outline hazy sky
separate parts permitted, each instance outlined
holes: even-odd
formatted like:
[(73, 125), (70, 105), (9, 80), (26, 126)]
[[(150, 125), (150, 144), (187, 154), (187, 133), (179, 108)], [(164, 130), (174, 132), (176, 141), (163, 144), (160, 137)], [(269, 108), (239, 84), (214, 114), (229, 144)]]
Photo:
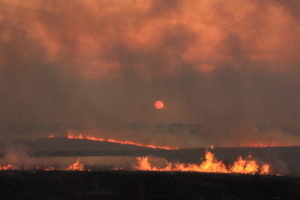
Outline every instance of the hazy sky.
[[(95, 134), (124, 139), (185, 147), (194, 147), (208, 144), (227, 145), (237, 145), (249, 142), (278, 143), (298, 143), (300, 139), (300, 65), (300, 2), (295, 0), (122, 0), (0, 0), (0, 130), (1, 138), (43, 136), (47, 135), (48, 126), (58, 123), (82, 128)], [(189, 123), (200, 124), (205, 132), (205, 138), (187, 134), (151, 134), (147, 132), (130, 132), (124, 127), (133, 122), (150, 124), (163, 123)], [(165, 109), (158, 111), (153, 108), (153, 102), (158, 99), (165, 101), (166, 105)], [(258, 128), (258, 124), (267, 124), (267, 131), (262, 133)]]

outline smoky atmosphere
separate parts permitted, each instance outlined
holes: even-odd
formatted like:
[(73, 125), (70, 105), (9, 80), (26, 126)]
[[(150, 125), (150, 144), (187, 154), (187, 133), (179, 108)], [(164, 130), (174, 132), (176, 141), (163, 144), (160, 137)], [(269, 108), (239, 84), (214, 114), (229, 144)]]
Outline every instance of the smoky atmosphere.
[(7, 200), (23, 199), (40, 200), (153, 200), (179, 199), (194, 200), (300, 200), (300, 194), (300, 55), (300, 0), (294, 0), (25, 0), (0, 0), (0, 197)]
[(300, 16), (298, 12), (300, 4), (297, 0), (268, 0), (264, 1), (254, 0), (201, 0), (197, 1), (183, 0), (124, 0), (120, 1), (104, 0), (55, 0), (51, 1), (33, 0), (0, 0), (0, 136), (2, 140), (42, 138), (51, 134), (55, 136), (65, 136), (68, 131), (100, 137), (132, 141), (147, 144), (166, 145), (181, 148), (195, 148), (208, 146), (295, 145), (300, 145), (300, 81), (299, 55), (300, 45)]

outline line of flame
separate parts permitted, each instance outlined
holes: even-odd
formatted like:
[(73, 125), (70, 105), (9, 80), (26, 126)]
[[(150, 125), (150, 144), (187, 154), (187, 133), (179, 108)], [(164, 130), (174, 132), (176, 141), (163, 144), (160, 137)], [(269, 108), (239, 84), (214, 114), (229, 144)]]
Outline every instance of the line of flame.
[(202, 163), (198, 164), (168, 163), (167, 163), (166, 167), (162, 167), (152, 166), (149, 161), (149, 157), (137, 157), (137, 164), (135, 167), (136, 170), (145, 171), (178, 171), (193, 172), (216, 173), (226, 173), (247, 174), (270, 174), (270, 164), (264, 164), (261, 166), (257, 164), (258, 163), (250, 158), (248, 160), (244, 160), (241, 156), (234, 162), (232, 166), (228, 167), (221, 161), (218, 161), (213, 153), (207, 151), (205, 155), (205, 159)]
[[(67, 134), (67, 138), (70, 139), (83, 139), (97, 141), (104, 141), (113, 143), (124, 144), (137, 146), (142, 147), (144, 147), (156, 149), (172, 150), (176, 150), (179, 148), (175, 148), (166, 146), (162, 146), (150, 144), (144, 144), (131, 141), (125, 140), (120, 140), (112, 138), (108, 138), (108, 139), (92, 136), (80, 134), (73, 134), (73, 133), (69, 131)], [(52, 135), (51, 137), (53, 137)]]
[(15, 165), (11, 164), (6, 164), (8, 165), (0, 165), (0, 169), (1, 171), (4, 170), (2, 171), (13, 170), (17, 170), (18, 169)]
[[(250, 158), (247, 161), (240, 157), (233, 163), (233, 165), (228, 168), (223, 162), (219, 161), (215, 158), (214, 154), (208, 151), (207, 151), (205, 156), (205, 160), (200, 164), (189, 164), (177, 163), (173, 164), (169, 162), (166, 167), (162, 167), (152, 166), (149, 161), (149, 157), (137, 157), (137, 162), (139, 163), (135, 167), (136, 170), (145, 171), (172, 171), (193, 172), (219, 173), (225, 173), (248, 174), (270, 174), (270, 164), (264, 164), (260, 167), (255, 161)], [(55, 170), (72, 171), (86, 171), (84, 164), (81, 163), (79, 159), (78, 159), (67, 167), (62, 169), (57, 169), (53, 167), (49, 167), (40, 169), (40, 170), (51, 171)], [(16, 170), (19, 168), (14, 165), (8, 164), (9, 165), (0, 166), (0, 170)]]
[[(37, 170), (54, 171), (54, 170), (71, 171), (85, 171), (85, 169), (84, 164), (81, 163), (79, 159), (78, 159), (73, 163), (68, 166), (69, 167), (63, 168), (56, 168), (52, 166), (47, 167), (43, 168), (38, 168)], [(17, 170), (21, 169), (15, 165), (11, 164), (6, 164), (8, 165), (0, 165), (0, 171)]]
[(249, 147), (260, 148), (275, 147), (294, 147), (298, 145), (288, 144), (267, 144), (261, 143), (257, 143), (255, 144), (243, 144), (239, 146), (241, 147), (245, 147), (245, 148)]

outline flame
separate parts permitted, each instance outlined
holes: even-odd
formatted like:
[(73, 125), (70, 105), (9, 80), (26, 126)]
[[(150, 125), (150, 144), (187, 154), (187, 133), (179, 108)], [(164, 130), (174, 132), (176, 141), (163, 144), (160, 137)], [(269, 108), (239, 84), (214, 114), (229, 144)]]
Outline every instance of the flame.
[(232, 173), (250, 174), (255, 174), (262, 171), (262, 170), (258, 169), (261, 167), (255, 162), (257, 161), (249, 160), (245, 160), (241, 157), (239, 157), (234, 163), (232, 167), (231, 167), (229, 171)]
[(113, 143), (124, 144), (137, 146), (142, 147), (144, 147), (156, 149), (175, 150), (179, 148), (175, 148), (166, 146), (162, 146), (150, 144), (143, 144), (131, 141), (125, 140), (120, 140), (112, 138), (110, 138), (106, 139), (92, 136), (86, 136), (82, 134), (74, 134), (70, 131), (68, 131), (67, 136), (68, 139), (83, 139), (97, 141), (104, 141)]
[(84, 165), (82, 163), (81, 164), (79, 159), (78, 158), (74, 163), (68, 166), (65, 170), (68, 171), (85, 171)]
[[(265, 174), (263, 175), (267, 174), (270, 174), (270, 165), (269, 164), (265, 164), (263, 165), (262, 165), (261, 169), (261, 173), (259, 174)], [(278, 175), (280, 175), (279, 173)]]
[(55, 168), (51, 166), (49, 167), (44, 168), (41, 170), (48, 171), (54, 171), (55, 169)]
[[(80, 161), (78, 158), (74, 163), (71, 164), (67, 167), (63, 169), (61, 168), (56, 168), (52, 166), (47, 167), (43, 168), (36, 168), (34, 169), (49, 171), (59, 170), (70, 171), (85, 171), (85, 167), (84, 166)], [(12, 164), (9, 164), (5, 165), (0, 165), (0, 171), (12, 170), (16, 170), (20, 169), (16, 166)]]
[(137, 157), (137, 158), (139, 165), (136, 169), (138, 170), (145, 171), (172, 171), (172, 167), (171, 163), (167, 163), (169, 164), (167, 166), (163, 168), (159, 168), (151, 165), (149, 161), (149, 158), (147, 157)]
[(0, 170), (6, 171), (7, 170), (16, 170), (17, 168), (15, 165), (11, 164), (6, 164), (8, 165), (3, 165), (1, 166), (0, 164)]
[(239, 147), (251, 147), (260, 148), (275, 147), (293, 147), (298, 145), (286, 144), (282, 145), (278, 144), (250, 144), (248, 145), (242, 145)]
[[(149, 157), (137, 157), (137, 164), (135, 167), (136, 170), (145, 171), (170, 171), (193, 172), (216, 173), (222, 173), (229, 174), (227, 173), (242, 174), (257, 174), (266, 175), (270, 174), (270, 164), (264, 164), (261, 166), (255, 161), (250, 157), (246, 160), (240, 157), (234, 162), (232, 166), (227, 166), (221, 161), (217, 160), (214, 154), (209, 151), (207, 151), (205, 155), (205, 159), (202, 163), (198, 164), (171, 163), (169, 161), (165, 167), (161, 167), (153, 166), (149, 161)], [(69, 167), (57, 169), (51, 166), (41, 170), (50, 171), (56, 170), (71, 171), (87, 171), (84, 166), (80, 161), (80, 159), (78, 159), (73, 163), (68, 166)], [(12, 164), (8, 164), (0, 166), (0, 170), (16, 170), (19, 168)], [(125, 168), (115, 168), (112, 170), (122, 170)], [(280, 175), (279, 173), (275, 175)]]
[(222, 161), (218, 161), (213, 153), (207, 151), (205, 155), (205, 160), (200, 164), (189, 164), (177, 163), (173, 164), (169, 162), (166, 167), (162, 168), (156, 167), (157, 166), (152, 166), (150, 162), (148, 157), (137, 157), (137, 166), (135, 166), (135, 170), (148, 171), (182, 171), (212, 173), (226, 173), (249, 174), (270, 174), (270, 164), (265, 164), (260, 167), (257, 162), (251, 159), (250, 156), (248, 160), (244, 160), (241, 156), (235, 161), (231, 167), (227, 167)]
[(80, 162), (80, 159), (78, 159), (73, 163), (68, 166), (69, 167), (63, 168), (56, 168), (52, 166), (49, 166), (45, 168), (40, 169), (42, 170), (47, 171), (56, 171), (54, 170), (62, 171), (86, 171), (85, 167), (83, 166), (85, 165)]
[(239, 146), (242, 147), (254, 147), (258, 148), (275, 147), (289, 147), (298, 146), (295, 144), (285, 144), (273, 141), (274, 142), (267, 142), (257, 141), (253, 142), (253, 141), (251, 142), (243, 143)]

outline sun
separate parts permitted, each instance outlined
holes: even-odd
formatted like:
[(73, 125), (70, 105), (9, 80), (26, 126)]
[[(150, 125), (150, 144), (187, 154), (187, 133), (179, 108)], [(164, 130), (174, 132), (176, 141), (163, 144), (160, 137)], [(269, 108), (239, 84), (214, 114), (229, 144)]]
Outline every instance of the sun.
[(158, 110), (160, 110), (164, 108), (165, 107), (165, 103), (163, 101), (159, 100), (158, 100), (154, 102), (154, 107)]

